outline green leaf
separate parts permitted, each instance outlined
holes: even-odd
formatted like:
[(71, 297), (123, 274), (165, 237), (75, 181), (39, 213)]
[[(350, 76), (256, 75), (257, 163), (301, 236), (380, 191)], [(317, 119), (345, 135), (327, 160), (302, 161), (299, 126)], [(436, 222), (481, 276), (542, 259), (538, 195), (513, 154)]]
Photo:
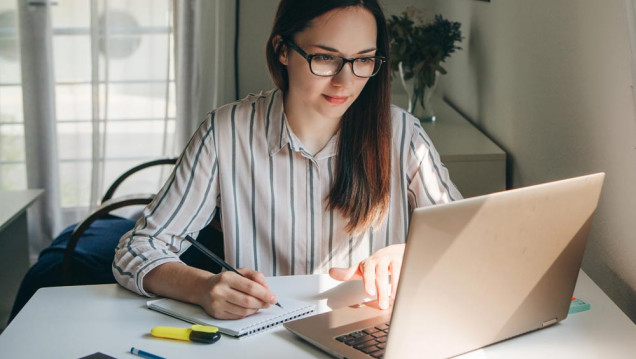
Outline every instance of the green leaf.
[[(445, 75), (447, 72), (441, 65), (449, 56), (457, 50), (462, 50), (458, 45), (462, 40), (460, 22), (452, 22), (439, 15), (435, 15), (433, 21), (423, 22), (416, 25), (407, 11), (398, 16), (392, 15), (387, 21), (387, 26), (391, 35), (390, 52), (392, 59), (391, 69), (397, 72), (399, 62), (403, 62), (404, 66), (409, 67), (415, 72), (416, 82), (415, 87), (419, 89), (426, 85), (433, 84), (435, 79), (435, 70)], [(410, 9), (410, 14), (415, 14), (417, 9)]]

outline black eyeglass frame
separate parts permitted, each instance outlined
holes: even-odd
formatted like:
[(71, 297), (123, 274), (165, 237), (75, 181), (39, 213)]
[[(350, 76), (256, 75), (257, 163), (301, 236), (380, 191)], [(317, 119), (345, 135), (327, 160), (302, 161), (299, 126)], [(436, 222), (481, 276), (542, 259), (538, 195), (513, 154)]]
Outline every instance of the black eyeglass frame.
[[(352, 72), (356, 77), (363, 78), (369, 78), (375, 76), (380, 70), (382, 66), (386, 61), (386, 57), (377, 55), (373, 56), (366, 56), (355, 58), (346, 58), (341, 56), (328, 54), (309, 54), (307, 53), (291, 40), (285, 38), (284, 42), (286, 45), (298, 52), (301, 56), (307, 60), (310, 70), (314, 75), (321, 77), (332, 77), (337, 75), (347, 63), (351, 63)], [(334, 74), (327, 75), (323, 75), (315, 73), (312, 67), (311, 63), (312, 59), (317, 56), (330, 56), (342, 59), (341, 65)], [(374, 59), (375, 61), (379, 61), (379, 65), (377, 65), (377, 69), (369, 76), (361, 76), (355, 73), (354, 66), (354, 61), (360, 60), (363, 59)]]

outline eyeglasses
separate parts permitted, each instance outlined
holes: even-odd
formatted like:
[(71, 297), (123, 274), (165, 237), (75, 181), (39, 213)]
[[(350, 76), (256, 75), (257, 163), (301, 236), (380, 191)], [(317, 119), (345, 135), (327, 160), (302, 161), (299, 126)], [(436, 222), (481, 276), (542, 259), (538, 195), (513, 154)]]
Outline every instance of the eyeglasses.
[(376, 75), (379, 71), (383, 63), (387, 61), (381, 56), (370, 56), (355, 58), (345, 58), (340, 56), (327, 54), (308, 54), (291, 40), (284, 41), (288, 46), (296, 51), (307, 60), (311, 72), (315, 75), (323, 77), (329, 77), (337, 75), (342, 69), (346, 63), (351, 63), (352, 67), (352, 71), (355, 76), (363, 78), (368, 78)]

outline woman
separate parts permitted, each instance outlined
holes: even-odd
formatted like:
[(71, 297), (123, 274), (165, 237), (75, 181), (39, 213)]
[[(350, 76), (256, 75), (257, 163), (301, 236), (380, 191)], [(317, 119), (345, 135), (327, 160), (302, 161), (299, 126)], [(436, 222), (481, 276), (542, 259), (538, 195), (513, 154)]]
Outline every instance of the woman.
[[(418, 121), (403, 110), (390, 106), (390, 72), (385, 60), (389, 53), (389, 43), (383, 13), (375, 0), (281, 0), (267, 47), (268, 66), (277, 88), (219, 108), (210, 114), (194, 135), (179, 160), (172, 175), (132, 231), (121, 237), (112, 270), (120, 284), (143, 295), (156, 294), (198, 304), (214, 317), (225, 319), (241, 318), (276, 303), (277, 299), (265, 284), (264, 275), (287, 275), (329, 272), (337, 280), (363, 278), (366, 293), (377, 296), (380, 307), (387, 308), (389, 303), (389, 276), (392, 285), (391, 298), (395, 295), (411, 210), (420, 206), (451, 201), (460, 197)], [(215, 274), (184, 265), (178, 257), (189, 245), (182, 239), (189, 234), (194, 236), (213, 219), (217, 207), (221, 209), (226, 261), (248, 278), (243, 278), (231, 272)]]

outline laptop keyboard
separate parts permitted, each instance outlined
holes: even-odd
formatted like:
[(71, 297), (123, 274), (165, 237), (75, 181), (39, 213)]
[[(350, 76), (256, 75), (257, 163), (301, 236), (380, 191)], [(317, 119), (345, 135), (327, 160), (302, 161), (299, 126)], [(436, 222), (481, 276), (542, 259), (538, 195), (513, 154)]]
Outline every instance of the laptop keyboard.
[(337, 337), (336, 340), (363, 352), (375, 358), (383, 358), (389, 327), (389, 323), (387, 322), (376, 326), (353, 332)]

